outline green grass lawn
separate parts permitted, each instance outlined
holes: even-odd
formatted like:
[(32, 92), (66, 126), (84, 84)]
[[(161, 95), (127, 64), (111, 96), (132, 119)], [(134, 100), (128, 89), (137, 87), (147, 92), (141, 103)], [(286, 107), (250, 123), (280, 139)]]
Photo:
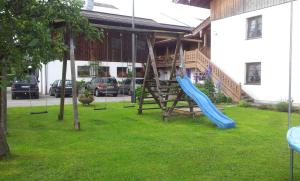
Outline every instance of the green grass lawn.
[[(222, 130), (217, 128), (204, 116), (197, 117), (194, 121), (190, 116), (173, 116), (167, 123), (161, 120), (160, 110), (147, 111), (142, 115), (137, 115), (136, 108), (124, 109), (122, 103), (109, 103), (107, 110), (95, 111), (90, 107), (79, 107), (79, 112), (82, 131), (76, 133), (73, 129), (71, 106), (66, 107), (65, 121), (61, 122), (57, 121), (58, 107), (49, 107), (49, 114), (41, 115), (28, 115), (29, 108), (12, 108), (8, 110), (9, 116), (8, 124), (9, 131), (8, 140), (11, 150), (11, 155), (0, 162), (0, 180), (127, 180), (252, 180), (288, 180), (289, 174), (289, 151), (286, 140), (287, 114), (250, 108), (228, 107), (223, 111), (237, 122), (237, 127), (233, 129)], [(300, 156), (296, 153), (295, 170), (296, 180), (300, 179)], [(300, 124), (300, 115), (294, 115), (294, 124)]]

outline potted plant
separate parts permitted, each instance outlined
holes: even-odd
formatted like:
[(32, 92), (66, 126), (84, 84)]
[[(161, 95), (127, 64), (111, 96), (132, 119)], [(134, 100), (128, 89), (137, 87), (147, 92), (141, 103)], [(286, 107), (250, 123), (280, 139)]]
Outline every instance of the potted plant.
[(79, 102), (83, 104), (84, 105), (88, 105), (94, 101), (94, 97), (91, 93), (90, 95), (90, 90), (89, 92), (86, 88), (79, 96), (78, 98)]

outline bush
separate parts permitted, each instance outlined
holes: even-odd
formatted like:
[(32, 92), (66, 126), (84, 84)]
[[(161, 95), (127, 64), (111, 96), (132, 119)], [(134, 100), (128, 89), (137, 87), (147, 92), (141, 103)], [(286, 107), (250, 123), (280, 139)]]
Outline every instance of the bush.
[(215, 100), (215, 86), (211, 78), (209, 76), (205, 81), (204, 88), (207, 92), (206, 93), (208, 94), (206, 94), (211, 100)]
[(251, 107), (251, 104), (248, 102), (244, 100), (243, 100), (239, 101), (239, 102), (238, 106), (241, 107)]
[(227, 103), (227, 99), (228, 99), (222, 92), (218, 92), (215, 97), (215, 102), (218, 103)]
[[(275, 109), (280, 112), (288, 112), (289, 103), (285, 101), (282, 101), (280, 102), (275, 105)], [(292, 107), (292, 110), (290, 111), (294, 112), (296, 109), (293, 105)]]
[(273, 107), (271, 105), (265, 104), (260, 104), (256, 106), (258, 109), (267, 110), (273, 110)]
[(231, 104), (232, 102), (233, 104), (233, 101), (231, 97), (227, 97), (227, 103)]
[(211, 79), (209, 79), (211, 78), (207, 79), (203, 87), (199, 84), (195, 84), (196, 87), (211, 99), (212, 102), (217, 103), (232, 103), (233, 101), (231, 97), (229, 97), (225, 96), (225, 94), (221, 92), (215, 93), (215, 87)]
[[(135, 89), (135, 93), (136, 99), (139, 99), (141, 95), (142, 87), (143, 86), (140, 86)], [(148, 93), (146, 92), (144, 92), (144, 97), (148, 96)]]

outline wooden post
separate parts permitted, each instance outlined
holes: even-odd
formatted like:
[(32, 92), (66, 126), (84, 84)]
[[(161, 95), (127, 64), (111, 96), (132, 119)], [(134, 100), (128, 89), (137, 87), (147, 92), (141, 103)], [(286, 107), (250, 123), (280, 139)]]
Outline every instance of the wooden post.
[(80, 130), (80, 124), (78, 118), (78, 113), (77, 96), (77, 86), (76, 81), (75, 64), (75, 59), (74, 48), (75, 50), (74, 44), (74, 40), (71, 33), (70, 38), (70, 59), (71, 71), (72, 89), (72, 94), (73, 110), (74, 122), (74, 126), (75, 130)]
[(185, 65), (184, 62), (185, 64), (184, 59), (184, 55), (183, 51), (182, 44), (180, 46), (179, 57), (181, 68), (181, 76), (187, 75), (186, 74)]
[(178, 57), (178, 55), (181, 43), (181, 38), (179, 37), (178, 36), (177, 41), (174, 55), (174, 59), (173, 59), (171, 71), (170, 76), (170, 80), (172, 80), (174, 76), (176, 68), (176, 64)]
[(157, 66), (156, 65), (154, 53), (153, 48), (153, 46), (149, 38), (147, 36), (147, 43), (149, 50), (149, 54), (151, 62), (151, 65), (154, 73), (154, 77), (156, 84), (157, 91), (159, 96), (157, 97), (159, 97), (160, 107), (163, 108), (165, 107), (162, 104), (161, 96), (160, 85), (158, 74)]
[(203, 46), (206, 47), (207, 47), (207, 40), (208, 42), (207, 38), (208, 39), (207, 35), (208, 37), (207, 32), (205, 32), (204, 35), (204, 41), (203, 39), (204, 43)]
[(149, 75), (148, 75), (150, 71), (150, 58), (148, 55), (147, 60), (145, 72), (144, 79), (141, 92), (139, 103), (139, 107), (138, 114), (142, 114), (142, 108), (144, 100), (144, 94), (147, 81)]

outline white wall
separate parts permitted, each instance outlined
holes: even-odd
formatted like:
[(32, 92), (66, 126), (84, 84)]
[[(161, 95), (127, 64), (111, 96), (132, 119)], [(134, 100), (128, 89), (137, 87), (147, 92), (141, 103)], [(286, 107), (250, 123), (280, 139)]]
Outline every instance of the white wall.
[[(257, 101), (266, 102), (276, 102), (288, 99), (288, 72), (289, 50), (289, 35), (290, 3), (280, 5), (223, 19), (211, 22), (211, 34), (212, 38), (211, 49), (211, 60), (236, 81), (241, 83), (243, 89)], [(294, 22), (294, 38), (293, 75), (293, 87), (292, 94), (293, 99), (296, 103), (300, 103), (300, 10), (300, 1), (295, 1), (294, 6), (295, 13)], [(261, 62), (261, 85), (245, 85), (246, 69), (246, 63), (250, 62)], [(262, 15), (262, 38), (249, 40), (246, 39), (247, 27), (247, 18)]]
[[(62, 62), (58, 60), (50, 62), (46, 65), (48, 66), (43, 66), (41, 71), (40, 74), (44, 74), (39, 76), (41, 80), (39, 84), (40, 90), (43, 94), (45, 94), (45, 90), (49, 91), (50, 85), (51, 84), (56, 80), (61, 80), (62, 74)], [(115, 62), (101, 62), (101, 66), (109, 66), (111, 76), (116, 78), (118, 82), (119, 81), (123, 80), (124, 78), (117, 77), (117, 67), (127, 67), (127, 63)], [(78, 66), (82, 66), (89, 65), (89, 61), (75, 61), (76, 78), (78, 82), (82, 80), (86, 81), (90, 81), (92, 77), (78, 77), (77, 72), (77, 68)], [(71, 79), (71, 74), (70, 61), (68, 61), (67, 64), (67, 70), (66, 79), (72, 80)], [(144, 66), (140, 63), (136, 63), (136, 67), (142, 67)], [(128, 66), (131, 71), (133, 69), (132, 68), (130, 64)], [(48, 77), (48, 80), (46, 80), (46, 77)]]

